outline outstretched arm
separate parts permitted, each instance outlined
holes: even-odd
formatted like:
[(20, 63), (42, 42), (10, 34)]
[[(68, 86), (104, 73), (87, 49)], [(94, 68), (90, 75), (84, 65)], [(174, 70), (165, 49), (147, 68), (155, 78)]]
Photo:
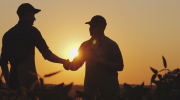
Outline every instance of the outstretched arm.
[(38, 29), (37, 29), (34, 27), (32, 27), (32, 30), (28, 30), (32, 33), (27, 35), (29, 35), (29, 38), (31, 41), (38, 49), (41, 53), (43, 55), (44, 59), (48, 59), (47, 60), (55, 63), (59, 63), (63, 64), (67, 62), (69, 62), (69, 60), (63, 59), (59, 57), (50, 51), (49, 48), (46, 43)]
[(61, 58), (57, 56), (49, 51), (47, 51), (46, 54), (44, 54), (42, 53), (45, 58), (49, 61), (56, 63), (60, 63), (63, 64), (67, 62), (68, 60)]

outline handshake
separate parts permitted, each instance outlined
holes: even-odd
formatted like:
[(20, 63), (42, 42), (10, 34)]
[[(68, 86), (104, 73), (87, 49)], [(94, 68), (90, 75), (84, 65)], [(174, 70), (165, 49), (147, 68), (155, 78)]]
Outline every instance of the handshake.
[(68, 58), (63, 64), (64, 69), (69, 70), (71, 68), (69, 68), (71, 63)]
[(65, 60), (63, 63), (63, 65), (64, 69), (74, 71), (78, 70), (84, 63), (87, 59), (89, 59), (90, 56), (92, 56), (92, 52), (88, 49), (90, 48), (85, 48), (87, 49), (83, 49), (79, 50), (79, 52), (78, 56), (77, 56), (73, 59), (74, 60), (70, 62), (69, 59)]
[(80, 65), (79, 62), (78, 62), (74, 60), (71, 62), (70, 62), (68, 58), (63, 64), (64, 69), (74, 71), (78, 70), (83, 64)]
[(64, 69), (74, 71), (78, 70), (84, 63), (86, 60), (90, 60), (94, 62), (98, 65), (105, 65), (105, 61), (99, 56), (97, 55), (95, 51), (91, 48), (87, 48), (89, 49), (85, 51), (85, 50), (79, 52), (79, 55), (74, 58), (72, 62), (69, 61), (69, 59), (65, 60), (63, 64)]

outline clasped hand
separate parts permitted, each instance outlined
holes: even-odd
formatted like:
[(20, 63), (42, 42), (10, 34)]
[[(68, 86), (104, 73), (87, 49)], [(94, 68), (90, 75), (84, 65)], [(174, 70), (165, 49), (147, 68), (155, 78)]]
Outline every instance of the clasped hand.
[(64, 69), (69, 70), (69, 66), (71, 62), (70, 62), (68, 58), (63, 64)]
[(87, 51), (87, 49), (80, 52), (81, 54), (78, 55), (80, 56), (75, 57), (71, 63), (68, 59), (63, 65), (64, 69), (69, 70), (75, 71), (76, 70), (80, 68), (84, 62), (85, 61), (89, 59), (94, 61), (96, 64), (100, 65), (104, 65), (105, 63), (105, 62), (102, 58), (97, 55), (95, 51), (91, 48), (90, 47)]

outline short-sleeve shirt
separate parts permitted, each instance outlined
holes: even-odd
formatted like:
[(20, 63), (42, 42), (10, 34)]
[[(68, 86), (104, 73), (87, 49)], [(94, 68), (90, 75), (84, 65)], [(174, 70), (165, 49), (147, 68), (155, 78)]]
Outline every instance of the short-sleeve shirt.
[[(85, 79), (84, 83), (85, 91), (89, 88), (98, 88), (102, 86), (105, 86), (109, 88), (115, 88), (119, 90), (118, 74), (117, 71), (109, 70), (102, 66), (97, 65), (94, 60), (88, 59), (86, 61), (86, 68)], [(83, 47), (88, 47), (88, 46), (92, 47), (95, 53), (105, 61), (111, 63), (117, 62), (118, 63), (122, 63), (123, 65), (123, 61), (122, 57), (121, 52), (116, 42), (105, 36), (103, 36), (98, 40), (100, 41), (97, 41), (92, 38), (89, 40), (82, 43), (79, 49), (80, 52), (82, 48), (83, 50)], [(109, 67), (111, 67), (110, 65)], [(96, 44), (98, 45), (95, 45)]]
[(18, 24), (17, 24), (5, 33), (2, 40), (2, 45), (1, 60), (1, 64), (4, 65), (6, 65), (10, 60), (10, 63), (18, 63), (20, 62), (30, 54), (30, 52), (33, 52), (36, 46), (46, 60), (47, 56), (47, 54), (51, 52), (48, 47), (45, 41), (41, 35), (40, 31), (36, 28), (28, 24), (27, 22), (23, 21), (19, 21)]

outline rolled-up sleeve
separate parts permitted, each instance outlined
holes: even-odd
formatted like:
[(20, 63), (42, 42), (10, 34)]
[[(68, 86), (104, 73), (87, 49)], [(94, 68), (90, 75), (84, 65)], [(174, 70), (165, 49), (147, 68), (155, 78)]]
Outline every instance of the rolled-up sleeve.
[(38, 49), (41, 53), (45, 60), (46, 59), (48, 58), (51, 53), (52, 55), (52, 52), (50, 51), (48, 46), (47, 45), (40, 32), (37, 28), (33, 27), (31, 28), (33, 29), (29, 30), (30, 32), (29, 37), (30, 35), (30, 40)]

